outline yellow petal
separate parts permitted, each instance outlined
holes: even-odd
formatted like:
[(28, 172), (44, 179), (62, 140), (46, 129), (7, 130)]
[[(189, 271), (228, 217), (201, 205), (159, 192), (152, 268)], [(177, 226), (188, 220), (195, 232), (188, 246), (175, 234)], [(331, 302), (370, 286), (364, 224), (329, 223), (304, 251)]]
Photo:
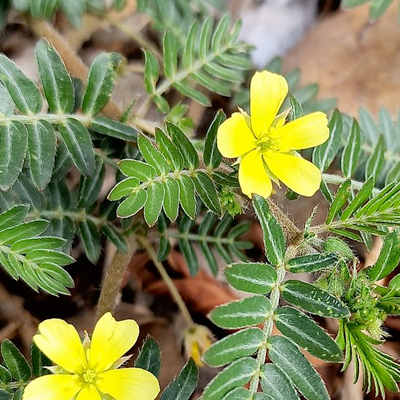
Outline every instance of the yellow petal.
[(159, 392), (160, 391), (158, 380), (149, 372), (145, 370), (137, 368), (125, 368), (106, 371), (100, 375), (96, 385), (102, 393), (108, 394), (117, 400), (154, 400)]
[(101, 396), (98, 391), (96, 387), (92, 384), (86, 384), (81, 391), (75, 400), (102, 400)]
[(239, 169), (239, 182), (243, 193), (251, 198), (253, 194), (257, 194), (266, 198), (270, 196), (272, 189), (272, 183), (265, 169), (262, 157), (258, 150), (256, 150), (247, 154), (241, 161)]
[(137, 323), (133, 320), (126, 320), (117, 322), (112, 316), (111, 313), (105, 313), (97, 323), (93, 332), (90, 350), (89, 363), (90, 368), (99, 372), (107, 370), (109, 368), (133, 346), (136, 341), (139, 334), (139, 328)]
[(28, 384), (24, 391), (23, 400), (71, 400), (78, 393), (81, 388), (79, 378), (75, 375), (59, 374), (61, 375), (46, 375), (35, 379)]
[(277, 133), (280, 137), (279, 141), (280, 143), (280, 151), (284, 153), (293, 150), (298, 150), (313, 147), (322, 144), (328, 139), (329, 135), (328, 123), (326, 115), (321, 112), (317, 112), (301, 117), (279, 128)]
[(75, 328), (71, 325), (60, 319), (48, 319), (39, 324), (39, 333), (34, 336), (34, 341), (41, 351), (55, 363), (57, 364), (67, 371), (79, 374), (83, 372), (87, 365), (86, 358), (79, 335)]
[(314, 164), (298, 156), (274, 152), (263, 156), (271, 172), (289, 188), (295, 192), (303, 196), (312, 196), (319, 188), (321, 180), (321, 172)]
[(256, 72), (251, 80), (250, 89), (251, 122), (253, 133), (258, 137), (268, 132), (288, 92), (288, 84), (284, 77), (267, 71)]
[(244, 116), (240, 113), (237, 112), (232, 114), (232, 116), (222, 123), (218, 129), (217, 136), (217, 146), (220, 152), (224, 157), (233, 158), (240, 156), (255, 148), (256, 146), (256, 141), (254, 136), (247, 124)]

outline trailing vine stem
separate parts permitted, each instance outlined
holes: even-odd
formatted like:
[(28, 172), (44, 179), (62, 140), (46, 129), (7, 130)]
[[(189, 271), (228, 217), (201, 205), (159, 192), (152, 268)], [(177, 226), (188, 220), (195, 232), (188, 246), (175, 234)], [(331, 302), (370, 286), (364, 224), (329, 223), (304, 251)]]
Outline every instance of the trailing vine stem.
[(123, 278), (132, 257), (138, 248), (135, 236), (132, 235), (126, 238), (128, 250), (124, 253), (117, 251), (114, 256), (109, 266), (105, 272), (97, 308), (96, 320), (98, 321), (105, 313), (109, 312), (114, 313), (115, 308)]
[(137, 241), (146, 251), (150, 257), (162, 278), (168, 289), (173, 299), (178, 307), (184, 318), (189, 328), (194, 325), (193, 320), (187, 307), (175, 285), (165, 269), (162, 263), (157, 259), (157, 255), (153, 247), (147, 237), (141, 236), (137, 236)]

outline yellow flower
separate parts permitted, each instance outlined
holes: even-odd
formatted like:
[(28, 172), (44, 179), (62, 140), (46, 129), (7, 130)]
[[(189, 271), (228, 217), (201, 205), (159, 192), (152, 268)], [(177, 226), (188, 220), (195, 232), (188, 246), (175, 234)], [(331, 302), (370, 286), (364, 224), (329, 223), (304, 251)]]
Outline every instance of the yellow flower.
[(184, 345), (185, 353), (187, 357), (192, 357), (197, 365), (197, 366), (202, 367), (204, 364), (201, 358), (211, 345), (214, 340), (213, 336), (210, 330), (206, 327), (201, 325), (194, 324), (183, 332), (184, 339)]
[(96, 324), (91, 341), (87, 338), (82, 346), (78, 332), (73, 326), (60, 319), (52, 319), (42, 322), (39, 326), (39, 333), (34, 336), (34, 341), (41, 351), (60, 367), (50, 367), (56, 373), (40, 377), (29, 383), (24, 392), (23, 400), (101, 400), (106, 394), (117, 400), (154, 400), (159, 391), (159, 384), (156, 378), (149, 372), (139, 368), (129, 368), (117, 369), (127, 358), (121, 358), (136, 342), (140, 329), (134, 320), (128, 320), (117, 322), (110, 313), (106, 313)]
[(321, 180), (321, 172), (316, 166), (301, 157), (296, 151), (320, 145), (328, 139), (329, 135), (326, 115), (321, 112), (315, 112), (285, 124), (287, 111), (277, 115), (280, 108), (288, 92), (288, 85), (284, 77), (266, 71), (255, 73), (251, 81), (250, 90), (250, 117), (242, 110), (235, 113), (218, 127), (217, 144), (219, 150), (224, 157), (233, 158), (240, 157), (239, 176), (239, 182), (243, 193), (250, 197), (254, 194), (269, 197), (272, 190), (272, 180), (279, 185), (279, 179), (289, 188), (302, 196), (311, 196), (318, 190)]

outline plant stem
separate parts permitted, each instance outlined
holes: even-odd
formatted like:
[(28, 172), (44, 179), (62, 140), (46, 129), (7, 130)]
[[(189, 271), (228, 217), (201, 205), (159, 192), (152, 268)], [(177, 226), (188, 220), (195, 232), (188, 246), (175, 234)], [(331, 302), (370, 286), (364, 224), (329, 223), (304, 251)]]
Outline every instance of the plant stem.
[(128, 267), (130, 260), (137, 249), (137, 245), (134, 234), (127, 238), (128, 249), (127, 253), (116, 252), (112, 260), (110, 265), (105, 272), (103, 283), (97, 307), (97, 320), (101, 319), (101, 316), (108, 312), (114, 313), (116, 302), (120, 289), (124, 275)]
[(189, 327), (194, 325), (192, 318), (188, 309), (175, 285), (165, 269), (162, 263), (158, 261), (156, 253), (153, 247), (147, 238), (142, 236), (138, 236), (137, 241), (146, 251), (150, 257), (162, 278), (168, 289), (172, 297), (177, 305), (183, 316), (186, 322)]

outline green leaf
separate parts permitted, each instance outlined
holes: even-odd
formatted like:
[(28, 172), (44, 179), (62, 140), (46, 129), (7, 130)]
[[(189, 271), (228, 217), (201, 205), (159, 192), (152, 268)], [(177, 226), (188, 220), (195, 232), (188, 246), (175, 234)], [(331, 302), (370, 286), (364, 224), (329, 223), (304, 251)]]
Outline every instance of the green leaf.
[(56, 10), (56, 8), (58, 4), (58, 0), (34, 0), (32, 1), (31, 2), (31, 13), (34, 18), (39, 18), (50, 19), (53, 15)]
[(238, 387), (228, 392), (222, 399), (223, 400), (252, 400), (251, 392), (247, 389), (243, 387)]
[(275, 314), (276, 318), (275, 320), (277, 328), (282, 332), (284, 336), (288, 337), (293, 340), (296, 344), (303, 348), (314, 356), (326, 361), (333, 362), (338, 362), (342, 360), (343, 356), (341, 350), (333, 339), (318, 325), (302, 312), (290, 307), (280, 307)]
[(28, 133), (28, 150), (31, 179), (35, 186), (39, 190), (44, 190), (50, 181), (51, 179), (54, 165), (57, 146), (56, 143), (56, 135), (54, 129), (51, 124), (44, 120), (40, 120), (33, 124), (25, 125)]
[(369, 12), (369, 17), (372, 19), (377, 19), (381, 17), (387, 10), (391, 4), (392, 4), (393, 0), (371, 0), (371, 6)]
[(295, 273), (310, 273), (324, 269), (330, 268), (332, 266), (338, 261), (337, 257), (332, 255), (318, 254), (312, 254), (310, 255), (297, 257), (289, 260), (287, 265), (290, 272)]
[(86, 2), (79, 0), (69, 0), (67, 1), (60, 1), (60, 6), (63, 12), (71, 24), (76, 28), (81, 27), (82, 18), (86, 10)]
[(45, 367), (53, 365), (52, 364), (51, 360), (46, 357), (35, 344), (33, 341), (31, 349), (31, 356), (32, 370), (33, 374), (36, 378), (45, 375), (49, 373), (49, 370)]
[(268, 298), (260, 295), (249, 297), (216, 307), (209, 315), (209, 317), (214, 324), (223, 328), (230, 329), (237, 329), (258, 324), (263, 323), (271, 310), (271, 304)]
[(28, 144), (28, 134), (24, 125), (17, 121), (15, 122), (0, 126), (0, 189), (4, 191), (8, 190), (16, 181), (20, 172), (21, 172), (25, 158)]
[(178, 375), (165, 389), (160, 398), (160, 400), (189, 400), (197, 384), (198, 378), (198, 369), (194, 361), (191, 357)]
[(34, 249), (30, 251), (26, 254), (26, 260), (34, 262), (38, 264), (41, 263), (51, 263), (63, 266), (71, 264), (75, 260), (70, 256), (62, 252), (53, 250)]
[(11, 398), (12, 394), (8, 392), (1, 390), (0, 391), (0, 400), (11, 400)]
[(341, 160), (341, 168), (345, 177), (351, 177), (355, 172), (360, 155), (361, 151), (361, 137), (360, 128), (357, 120), (353, 119), (353, 123), (351, 128), (351, 132), (346, 145), (343, 152)]
[(261, 263), (236, 263), (228, 266), (224, 271), (227, 280), (235, 289), (250, 293), (261, 294), (268, 294), (276, 283), (277, 278), (276, 269), (267, 264)]
[(116, 184), (109, 194), (108, 197), (109, 200), (114, 201), (121, 199), (123, 197), (128, 196), (133, 193), (135, 189), (139, 186), (140, 181), (136, 178), (126, 178)]
[(263, 238), (266, 256), (272, 265), (279, 265), (283, 261), (285, 254), (285, 240), (282, 229), (270, 211), (269, 206), (266, 200), (260, 196), (256, 195), (253, 198), (253, 206), (260, 222), (263, 233)]
[(343, 222), (349, 218), (361, 207), (371, 194), (374, 188), (375, 183), (372, 175), (364, 184), (361, 190), (357, 194), (353, 200), (343, 212), (341, 219)]
[(54, 250), (59, 249), (66, 243), (65, 239), (54, 237), (49, 237), (44, 236), (40, 237), (37, 237), (25, 239), (21, 239), (11, 245), (11, 250), (15, 252), (21, 253), (25, 253), (32, 250)]
[(137, 160), (123, 159), (118, 164), (120, 171), (126, 176), (130, 177), (134, 177), (143, 182), (151, 180), (156, 177), (156, 170), (152, 166)]
[(192, 66), (194, 62), (196, 54), (196, 50), (198, 39), (199, 24), (195, 21), (190, 27), (185, 47), (184, 51), (183, 60), (182, 58), (183, 65), (186, 69), (190, 69)]
[(385, 143), (382, 134), (379, 138), (375, 148), (367, 162), (365, 169), (365, 179), (372, 177), (376, 181), (383, 167), (384, 163), (385, 147)]
[(174, 142), (172, 142), (162, 130), (157, 127), (155, 133), (156, 137), (156, 141), (160, 151), (169, 163), (171, 170), (176, 171), (181, 171), (184, 167), (184, 161), (182, 156), (180, 152)]
[(180, 128), (171, 122), (166, 123), (168, 133), (178, 148), (181, 153), (184, 160), (185, 165), (190, 169), (195, 169), (199, 167), (199, 158), (197, 153), (195, 149), (190, 141)]
[(147, 198), (147, 192), (144, 190), (139, 190), (139, 191), (130, 195), (118, 206), (117, 211), (117, 216), (121, 218), (126, 218), (132, 216), (138, 212), (145, 205)]
[(177, 44), (174, 35), (170, 30), (166, 30), (164, 35), (163, 42), (164, 67), (165, 76), (171, 81), (173, 81), (175, 76), (175, 72), (177, 69)]
[(128, 249), (127, 244), (123, 236), (110, 224), (111, 225), (103, 225), (101, 228), (102, 232), (107, 236), (116, 247), (118, 251), (122, 253), (126, 253)]
[(163, 185), (159, 182), (155, 182), (148, 187), (147, 194), (147, 200), (144, 207), (144, 217), (147, 224), (151, 227), (155, 224), (161, 211), (164, 200), (165, 194), (165, 190)]
[(2, 230), (12, 226), (14, 226), (24, 221), (25, 218), (28, 213), (30, 206), (27, 204), (18, 204), (0, 214), (0, 230)]
[(210, 40), (211, 38), (213, 26), (213, 21), (211, 17), (208, 17), (203, 24), (198, 38), (198, 48), (199, 58), (204, 61), (206, 60), (209, 53)]
[(366, 270), (369, 277), (373, 282), (378, 281), (383, 278), (387, 276), (396, 268), (400, 261), (400, 230), (395, 230), (385, 236), (383, 245), (378, 258), (375, 264)]
[(0, 80), (7, 89), (18, 109), (24, 114), (36, 114), (40, 112), (42, 108), (42, 99), (39, 91), (35, 83), (31, 80), (18, 68), (16, 64), (9, 59), (4, 55), (0, 53)]
[(70, 113), (73, 111), (75, 98), (74, 89), (71, 78), (66, 69), (65, 65), (57, 51), (51, 46), (49, 42), (42, 40), (36, 45), (35, 52), (35, 56), (37, 65), (47, 102), (48, 102), (50, 111), (54, 113)]
[(136, 368), (141, 368), (150, 372), (155, 376), (158, 377), (161, 371), (161, 354), (160, 347), (157, 341), (153, 337), (148, 336), (145, 341), (141, 348), (138, 356), (134, 364)]
[(163, 175), (167, 174), (170, 170), (169, 166), (165, 158), (152, 144), (149, 139), (144, 136), (140, 136), (137, 141), (139, 149), (142, 155), (148, 164), (149, 164), (155, 169), (158, 174)]
[(203, 358), (208, 365), (216, 367), (230, 363), (240, 358), (253, 355), (259, 348), (262, 344), (264, 338), (264, 334), (262, 330), (256, 327), (245, 329), (230, 335), (215, 343), (208, 349)]
[(213, 212), (218, 215), (221, 215), (221, 207), (218, 194), (213, 182), (211, 178), (203, 171), (199, 171), (192, 178), (195, 185), (196, 191), (199, 197), (209, 210)]
[(102, 250), (102, 246), (100, 234), (98, 228), (92, 220), (86, 219), (78, 222), (78, 233), (84, 248), (85, 253), (89, 260), (94, 264), (96, 264), (100, 256)]
[(341, 114), (337, 109), (333, 113), (328, 125), (329, 127), (330, 135), (328, 140), (320, 146), (316, 147), (313, 153), (313, 162), (321, 171), (325, 171), (329, 167), (333, 161), (341, 145), (341, 141), (343, 132), (343, 126)]
[(350, 312), (344, 303), (326, 291), (318, 288), (311, 284), (300, 281), (290, 280), (285, 282), (282, 292), (282, 296), (287, 302), (314, 314), (331, 318), (343, 318), (349, 316)]
[(214, 378), (206, 387), (203, 393), (203, 400), (220, 400), (225, 395), (233, 389), (247, 384), (257, 371), (257, 362), (255, 359), (246, 357), (236, 361), (227, 367)]
[(330, 398), (323, 382), (320, 376), (315, 370), (311, 364), (301, 352), (295, 344), (288, 339), (280, 336), (274, 336), (269, 339), (270, 346), (268, 355), (273, 363), (283, 371), (284, 371), (300, 393), (304, 395), (307, 399), (318, 400), (329, 400)]
[(202, 105), (206, 107), (212, 106), (210, 101), (204, 94), (188, 85), (182, 82), (175, 82), (173, 85), (174, 88), (184, 95), (196, 101)]
[(180, 187), (177, 180), (171, 178), (167, 178), (163, 183), (165, 191), (165, 196), (163, 206), (164, 211), (166, 215), (171, 221), (175, 221), (178, 215), (179, 206), (180, 192)]
[(216, 139), (219, 126), (225, 121), (226, 117), (222, 110), (219, 110), (215, 116), (207, 132), (204, 148), (204, 152), (203, 156), (205, 165), (213, 169), (217, 168), (221, 164), (222, 156), (217, 147), (217, 143)]
[(48, 220), (38, 220), (22, 223), (16, 226), (9, 227), (0, 231), (0, 241), (1, 245), (6, 245), (11, 244), (17, 240), (24, 239), (36, 236), (44, 232), (48, 228), (49, 224)]
[(194, 184), (190, 177), (186, 175), (181, 175), (178, 181), (180, 189), (180, 202), (183, 210), (189, 217), (193, 219), (196, 214), (196, 206), (195, 189)]
[(8, 339), (4, 339), (1, 344), (1, 353), (3, 360), (7, 367), (13, 378), (19, 381), (27, 382), (31, 377), (31, 370), (29, 364), (25, 358), (14, 344)]
[(85, 208), (87, 209), (96, 203), (100, 194), (104, 181), (106, 171), (103, 161), (100, 157), (96, 157), (95, 163), (96, 161), (95, 169), (93, 175), (90, 179), (86, 177), (82, 176), (79, 187), (78, 202), (78, 208)]
[(2, 365), (0, 365), (0, 382), (5, 383), (6, 385), (11, 382), (12, 378), (11, 374), (10, 373), (7, 368), (6, 368)]
[(90, 128), (99, 133), (115, 138), (123, 140), (129, 142), (136, 142), (137, 138), (137, 131), (130, 126), (120, 122), (109, 119), (105, 117), (100, 116), (98, 117), (92, 118)]
[(326, 221), (326, 224), (329, 225), (338, 214), (347, 201), (350, 195), (351, 187), (351, 180), (347, 179), (340, 185), (336, 193), (335, 199), (334, 200), (330, 207)]
[(59, 124), (59, 131), (70, 154), (75, 165), (82, 174), (88, 177), (93, 175), (95, 167), (95, 162), (94, 151), (90, 135), (86, 127), (79, 121), (73, 118), (67, 118), (65, 124)]
[(156, 85), (159, 78), (159, 66), (157, 58), (148, 50), (144, 50), (145, 60), (145, 67), (144, 80), (146, 92), (149, 94), (154, 94)]
[(0, 103), (0, 113), (6, 115), (4, 116), (9, 116), (13, 114), (15, 108), (15, 104), (13, 100), (8, 91), (2, 83), (0, 81), (0, 97), (2, 100)]
[(192, 245), (187, 239), (183, 238), (182, 237), (179, 241), (179, 245), (180, 249), (183, 254), (185, 259), (191, 276), (195, 276), (198, 272), (199, 268), (198, 258), (197, 257), (194, 249)]
[(115, 85), (118, 69), (122, 61), (122, 56), (116, 53), (102, 53), (95, 58), (90, 68), (86, 90), (82, 102), (82, 111), (88, 115), (97, 115), (106, 105), (108, 103)]
[(296, 391), (291, 382), (285, 373), (278, 366), (271, 363), (261, 365), (261, 386), (264, 392), (268, 393), (268, 394), (272, 400), (299, 400), (299, 396), (297, 395)]

